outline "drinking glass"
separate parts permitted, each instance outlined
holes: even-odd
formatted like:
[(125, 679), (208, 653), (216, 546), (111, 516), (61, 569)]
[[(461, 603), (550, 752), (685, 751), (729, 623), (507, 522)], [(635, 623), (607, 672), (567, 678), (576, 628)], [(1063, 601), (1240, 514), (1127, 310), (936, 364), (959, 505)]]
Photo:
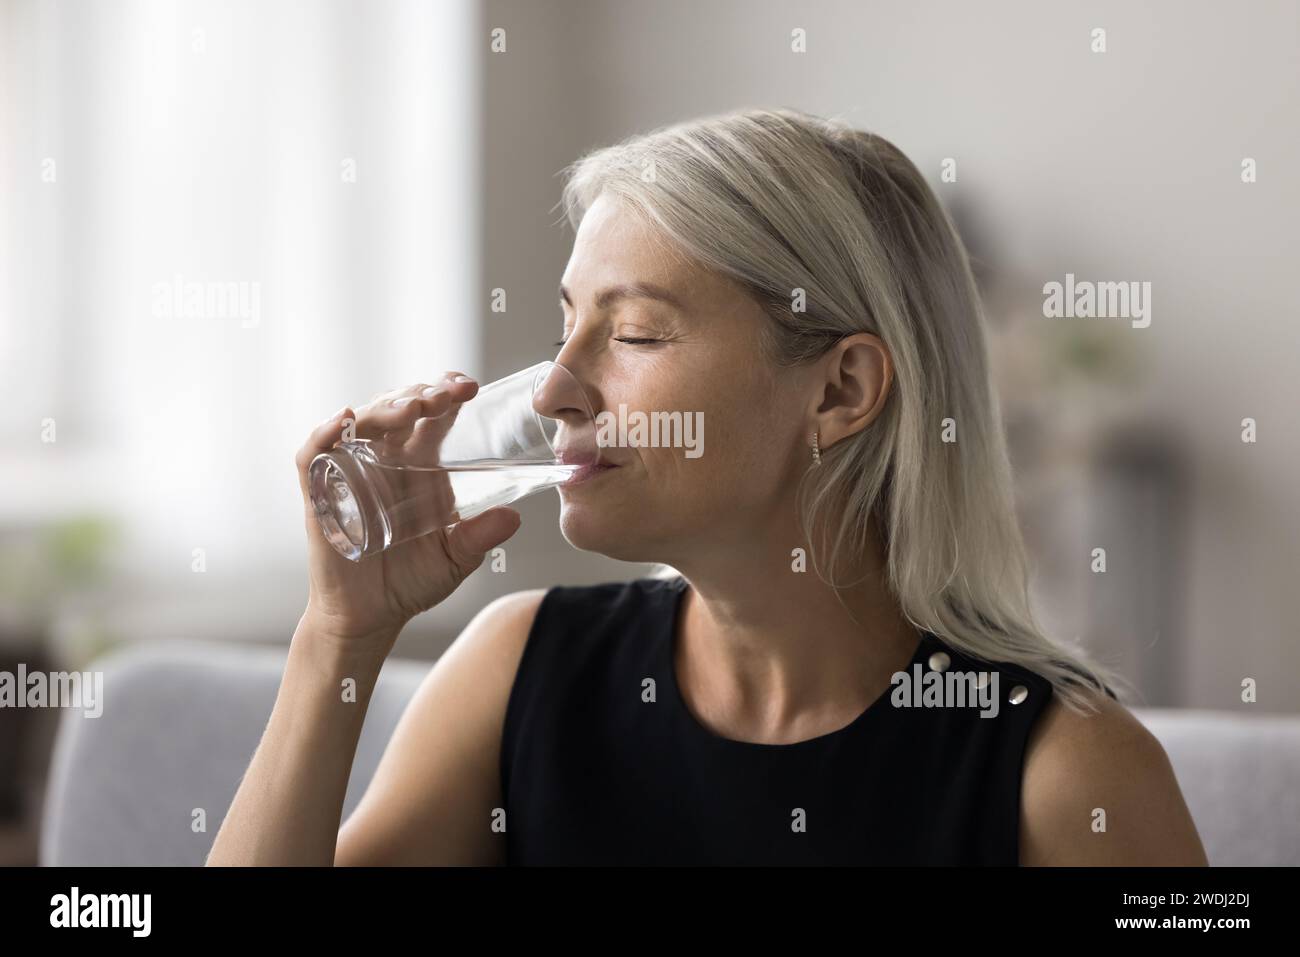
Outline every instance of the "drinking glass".
[(309, 494), (326, 540), (345, 558), (354, 561), (567, 481), (584, 466), (596, 466), (601, 458), (595, 419), (585, 392), (569, 370), (547, 360), (481, 387), (474, 397), (439, 419), (418, 419), (413, 427), (386, 433), (381, 438), (342, 441), (309, 464)]

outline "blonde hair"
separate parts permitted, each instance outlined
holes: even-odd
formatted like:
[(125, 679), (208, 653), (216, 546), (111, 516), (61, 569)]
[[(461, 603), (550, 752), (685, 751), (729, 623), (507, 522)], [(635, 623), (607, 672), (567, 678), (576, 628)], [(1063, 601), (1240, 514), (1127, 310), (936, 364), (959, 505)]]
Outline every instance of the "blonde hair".
[[(1048, 639), (1035, 621), (1030, 604), (1028, 564), (1013, 505), (1011, 469), (989, 371), (982, 307), (965, 249), (948, 215), (916, 167), (898, 148), (880, 136), (793, 110), (744, 110), (673, 125), (587, 154), (564, 170), (563, 210), (574, 230), (598, 195), (609, 194), (642, 214), (687, 256), (743, 285), (771, 318), (758, 332), (773, 362), (787, 367), (816, 359), (844, 336), (868, 331), (883, 340), (893, 360), (895, 386), (881, 414), (869, 427), (821, 452), (821, 466), (807, 471), (797, 497), (802, 528), (829, 530), (828, 567), (865, 551), (872, 522), (887, 551), (887, 583), (907, 620), (978, 660), (1016, 664), (1047, 678), (1069, 707), (1080, 712), (1096, 710), (1090, 694), (1125, 685), (1117, 676)], [(805, 311), (792, 311), (795, 290), (804, 290)], [(944, 426), (956, 429), (957, 442), (943, 441)], [(654, 578), (677, 574), (665, 565)]]

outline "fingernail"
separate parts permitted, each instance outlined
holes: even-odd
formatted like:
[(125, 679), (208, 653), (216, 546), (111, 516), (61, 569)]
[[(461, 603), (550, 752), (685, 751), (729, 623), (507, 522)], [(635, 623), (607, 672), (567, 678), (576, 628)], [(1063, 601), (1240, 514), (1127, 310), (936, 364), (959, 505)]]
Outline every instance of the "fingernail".
[(327, 425), (335, 422), (347, 411), (348, 407), (344, 406), (320, 423), (321, 426)]
[(460, 375), (455, 377), (452, 381), (455, 382), (474, 382), (473, 378), (465, 375)]
[(422, 391), (421, 396), (424, 398), (431, 398), (443, 391), (436, 387), (430, 386)]
[(394, 407), (402, 407), (412, 402), (414, 397), (409, 396), (394, 400), (391, 404)]

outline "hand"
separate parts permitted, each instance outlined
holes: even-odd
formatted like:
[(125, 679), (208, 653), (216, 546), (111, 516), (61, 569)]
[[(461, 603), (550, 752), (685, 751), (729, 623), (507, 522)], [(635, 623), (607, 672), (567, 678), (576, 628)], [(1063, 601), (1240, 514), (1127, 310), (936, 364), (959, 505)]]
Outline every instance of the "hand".
[(461, 406), (478, 392), (477, 382), (450, 371), (435, 385), (421, 383), (378, 395), (355, 412), (348, 406), (314, 429), (295, 457), (304, 505), (309, 551), (310, 590), (307, 614), (319, 629), (352, 643), (390, 643), (409, 619), (443, 601), (481, 564), (487, 552), (513, 535), (520, 525), (519, 513), (508, 507), (494, 507), (477, 516), (353, 562), (340, 556), (324, 537), (309, 497), (308, 467), (317, 454), (331, 450), (341, 438), (348, 420), (355, 421), (355, 435), (392, 450), (403, 449), (407, 461), (420, 454), (420, 449), (435, 449)]

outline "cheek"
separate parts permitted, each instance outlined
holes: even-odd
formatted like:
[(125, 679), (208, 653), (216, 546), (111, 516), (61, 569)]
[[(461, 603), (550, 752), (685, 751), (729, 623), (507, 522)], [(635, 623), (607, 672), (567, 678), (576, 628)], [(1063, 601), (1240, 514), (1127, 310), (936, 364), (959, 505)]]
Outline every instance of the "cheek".
[(781, 456), (773, 454), (773, 424), (765, 406), (752, 402), (722, 404), (714, 401), (705, 408), (683, 409), (682, 447), (664, 448), (642, 448), (638, 450), (648, 473), (667, 496), (689, 493), (691, 501), (704, 504), (723, 502), (735, 503), (759, 501), (769, 498), (781, 485)]
[(642, 446), (634, 450), (649, 478), (666, 495), (689, 490), (695, 502), (733, 501), (768, 497), (783, 483), (790, 437), (789, 417), (777, 415), (780, 393), (772, 377), (760, 370), (760, 356), (734, 356), (720, 363), (717, 350), (681, 350), (672, 356), (672, 362), (647, 360), (606, 379), (605, 406), (615, 417), (622, 403), (630, 416), (633, 411), (681, 413), (681, 429), (651, 428), (659, 441), (666, 441), (665, 432), (682, 441), (677, 447)]

